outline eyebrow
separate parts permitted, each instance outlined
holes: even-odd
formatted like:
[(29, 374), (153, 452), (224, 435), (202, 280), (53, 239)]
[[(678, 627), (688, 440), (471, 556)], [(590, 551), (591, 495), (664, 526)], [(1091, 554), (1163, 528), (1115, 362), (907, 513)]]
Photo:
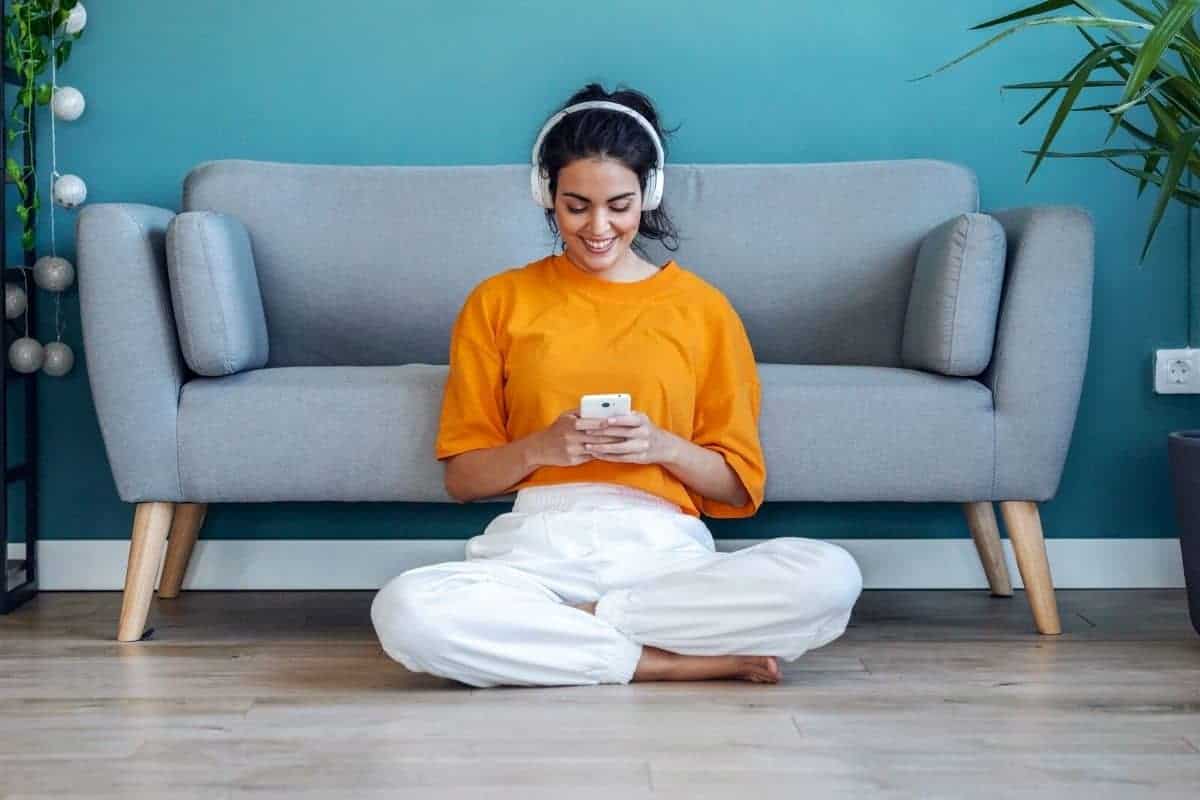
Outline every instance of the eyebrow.
[[(626, 193), (610, 197), (607, 202), (611, 202), (629, 197), (631, 197), (637, 193), (631, 191)], [(566, 196), (572, 197), (585, 202), (592, 202), (587, 198), (579, 194), (568, 192), (562, 193)]]

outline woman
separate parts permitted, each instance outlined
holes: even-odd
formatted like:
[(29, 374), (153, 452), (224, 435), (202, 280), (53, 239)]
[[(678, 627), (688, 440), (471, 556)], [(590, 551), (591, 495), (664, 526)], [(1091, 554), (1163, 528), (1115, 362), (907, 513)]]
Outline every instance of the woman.
[[(721, 291), (672, 260), (660, 267), (642, 258), (639, 237), (675, 244), (675, 229), (660, 204), (664, 156), (657, 114), (648, 98), (632, 89), (609, 94), (593, 83), (579, 92), (544, 126), (534, 147), (532, 189), (564, 251), (493, 276), (473, 288), (455, 321), (435, 455), (444, 462), (446, 491), (461, 502), (518, 491), (512, 511), (499, 516), (466, 544), (466, 560), (414, 568), (389, 581), (372, 601), (371, 617), (385, 652), (409, 669), (447, 677), (473, 686), (586, 684), (729, 678), (776, 684), (779, 658), (789, 661), (842, 635), (863, 584), (858, 566), (844, 548), (805, 538), (777, 538), (731, 553), (718, 553), (701, 517), (752, 517), (762, 503), (766, 474), (757, 428), (761, 392), (752, 350), (740, 319)], [(632, 395), (634, 412), (606, 420), (580, 418), (581, 395), (620, 392)]]

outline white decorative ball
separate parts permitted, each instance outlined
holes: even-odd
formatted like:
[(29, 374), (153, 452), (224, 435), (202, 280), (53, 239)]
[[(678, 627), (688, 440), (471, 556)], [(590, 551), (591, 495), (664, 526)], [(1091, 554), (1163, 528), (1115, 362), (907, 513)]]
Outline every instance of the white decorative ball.
[(10, 363), (15, 370), (22, 373), (32, 373), (37, 371), (43, 363), (44, 353), (42, 345), (35, 339), (28, 337), (22, 337), (13, 341), (9, 348), (8, 355)]
[(72, 35), (78, 34), (85, 26), (87, 21), (87, 13), (83, 3), (77, 3), (71, 10), (68, 17), (63, 26), (62, 30), (66, 33)]
[(27, 297), (23, 287), (13, 284), (5, 283), (5, 314), (7, 319), (14, 319), (24, 313), (27, 307)]
[(68, 345), (60, 341), (47, 343), (44, 349), (44, 363), (41, 369), (48, 375), (54, 377), (60, 377), (66, 374), (72, 369), (74, 361), (73, 351)]
[(64, 208), (74, 208), (83, 203), (87, 194), (86, 185), (82, 179), (73, 174), (61, 175), (53, 183), (53, 193), (54, 201)]
[(86, 103), (83, 94), (72, 86), (62, 86), (55, 89), (51, 100), (51, 107), (54, 114), (58, 119), (66, 121), (73, 121), (79, 118), (85, 110)]
[(37, 259), (33, 268), (34, 282), (45, 291), (59, 292), (69, 287), (74, 282), (74, 269), (72, 264), (65, 258), (54, 256), (42, 256)]

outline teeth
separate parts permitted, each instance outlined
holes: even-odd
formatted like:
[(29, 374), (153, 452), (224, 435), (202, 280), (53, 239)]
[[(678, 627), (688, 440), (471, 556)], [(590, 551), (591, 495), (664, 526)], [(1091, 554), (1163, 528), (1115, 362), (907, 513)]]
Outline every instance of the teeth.
[(598, 250), (605, 249), (608, 245), (614, 241), (616, 237), (610, 237), (612, 238), (601, 240), (595, 240), (583, 239), (591, 248)]

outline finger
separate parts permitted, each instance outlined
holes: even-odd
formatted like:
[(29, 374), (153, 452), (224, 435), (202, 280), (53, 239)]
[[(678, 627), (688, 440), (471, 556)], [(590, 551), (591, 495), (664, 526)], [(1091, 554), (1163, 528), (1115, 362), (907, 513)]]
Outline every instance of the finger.
[(631, 414), (627, 415), (618, 415), (607, 418), (606, 422), (610, 425), (627, 426), (637, 426), (642, 424), (642, 417), (638, 414)]
[(576, 417), (575, 426), (577, 430), (592, 430), (604, 426), (605, 421), (600, 419), (588, 419)]
[(618, 438), (624, 440), (638, 435), (639, 429), (635, 428), (609, 427), (604, 427), (591, 432), (593, 436), (604, 436)]
[(648, 448), (648, 442), (644, 440), (624, 440), (626, 441), (610, 444), (589, 444), (585, 445), (585, 449), (589, 452), (608, 454), (625, 454), (645, 452)]
[(643, 463), (644, 453), (618, 454), (591, 453), (593, 459), (609, 462), (630, 463)]
[(625, 439), (617, 437), (601, 436), (594, 434), (582, 437), (576, 440), (583, 444), (610, 444), (625, 441)]

